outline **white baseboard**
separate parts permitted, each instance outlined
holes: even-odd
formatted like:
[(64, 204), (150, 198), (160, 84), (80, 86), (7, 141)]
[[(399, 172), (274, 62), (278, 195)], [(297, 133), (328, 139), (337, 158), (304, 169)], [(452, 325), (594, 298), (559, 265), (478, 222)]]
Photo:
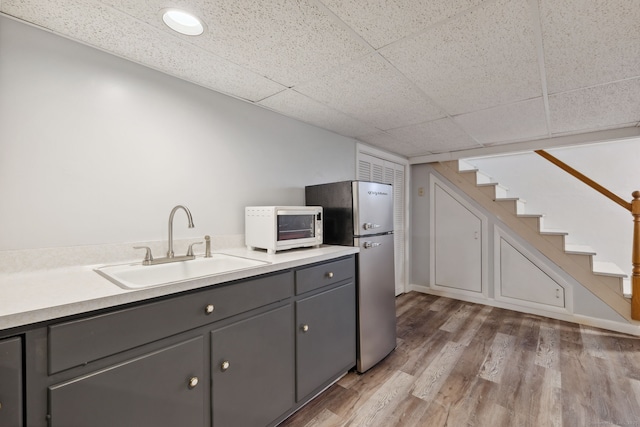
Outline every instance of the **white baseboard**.
[(618, 322), (576, 314), (571, 314), (554, 312), (512, 304), (488, 298), (477, 297), (469, 295), (463, 295), (432, 288), (428, 286), (422, 285), (410, 284), (407, 291), (413, 291), (474, 303), (511, 310), (519, 312), (538, 315), (554, 319), (565, 321), (582, 325), (595, 327), (636, 336), (640, 336), (640, 326), (633, 325), (628, 323)]

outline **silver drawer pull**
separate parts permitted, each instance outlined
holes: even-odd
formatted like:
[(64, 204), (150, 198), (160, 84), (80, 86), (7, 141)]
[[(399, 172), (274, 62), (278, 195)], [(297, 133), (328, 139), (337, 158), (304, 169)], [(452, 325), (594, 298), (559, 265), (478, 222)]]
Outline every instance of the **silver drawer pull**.
[(334, 273), (333, 272), (329, 272), (325, 275), (329, 278), (333, 278), (334, 277)]
[(208, 315), (213, 313), (214, 309), (214, 305), (212, 304), (208, 304), (205, 308), (205, 313)]
[(221, 370), (224, 371), (228, 370), (230, 366), (230, 365), (229, 361), (223, 361), (221, 365)]
[(304, 333), (308, 332), (309, 330), (309, 326), (306, 324), (302, 326), (301, 329)]
[(191, 389), (195, 388), (197, 385), (199, 381), (197, 377), (193, 377), (189, 379), (188, 387)]

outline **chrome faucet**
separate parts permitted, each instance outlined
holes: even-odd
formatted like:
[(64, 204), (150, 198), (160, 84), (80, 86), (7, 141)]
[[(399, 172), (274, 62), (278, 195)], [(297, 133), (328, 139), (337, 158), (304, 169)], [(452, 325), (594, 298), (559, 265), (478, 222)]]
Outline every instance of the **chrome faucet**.
[(192, 217), (189, 209), (182, 205), (177, 205), (172, 210), (169, 217), (168, 226), (168, 247), (167, 256), (164, 258), (154, 258), (151, 253), (151, 249), (146, 246), (135, 246), (134, 249), (146, 249), (146, 255), (142, 263), (144, 265), (151, 265), (190, 260), (196, 259), (193, 251), (193, 246), (204, 242), (195, 242), (190, 244), (186, 255), (175, 257), (173, 249), (173, 219), (177, 210), (182, 209), (185, 211), (188, 219), (188, 227), (193, 229), (194, 225)]
[(169, 217), (168, 226), (168, 247), (167, 258), (174, 258), (173, 243), (173, 219), (175, 214), (178, 209), (183, 209), (187, 215), (188, 221), (188, 228), (194, 228), (194, 225), (191, 213), (190, 213), (189, 209), (182, 205), (176, 205), (172, 210)]

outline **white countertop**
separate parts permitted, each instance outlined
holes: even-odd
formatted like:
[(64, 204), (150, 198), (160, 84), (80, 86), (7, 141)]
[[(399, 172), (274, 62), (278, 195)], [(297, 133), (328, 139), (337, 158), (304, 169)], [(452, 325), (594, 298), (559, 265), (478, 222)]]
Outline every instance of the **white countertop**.
[(325, 245), (319, 248), (300, 249), (285, 251), (270, 255), (264, 252), (238, 248), (219, 251), (223, 253), (269, 262), (258, 267), (175, 283), (135, 290), (124, 289), (93, 271), (98, 265), (79, 266), (18, 273), (0, 274), (0, 330), (32, 324), (48, 320), (171, 294), (301, 266), (307, 264), (324, 261), (359, 252), (359, 248), (355, 247)]

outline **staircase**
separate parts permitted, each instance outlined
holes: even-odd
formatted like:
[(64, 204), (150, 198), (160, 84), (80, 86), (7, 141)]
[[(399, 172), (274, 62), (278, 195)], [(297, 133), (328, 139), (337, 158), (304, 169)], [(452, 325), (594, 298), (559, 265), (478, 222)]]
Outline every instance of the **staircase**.
[(436, 170), (456, 185), (470, 197), (496, 216), (515, 232), (525, 239), (543, 254), (611, 307), (631, 323), (639, 323), (631, 319), (631, 287), (626, 274), (614, 263), (594, 261), (595, 251), (587, 246), (566, 243), (567, 233), (560, 230), (545, 229), (544, 224), (544, 216), (525, 212), (526, 201), (519, 198), (509, 197), (507, 188), (499, 183), (493, 182), (492, 178), (483, 173), (467, 162), (461, 160), (438, 163), (433, 165)]

